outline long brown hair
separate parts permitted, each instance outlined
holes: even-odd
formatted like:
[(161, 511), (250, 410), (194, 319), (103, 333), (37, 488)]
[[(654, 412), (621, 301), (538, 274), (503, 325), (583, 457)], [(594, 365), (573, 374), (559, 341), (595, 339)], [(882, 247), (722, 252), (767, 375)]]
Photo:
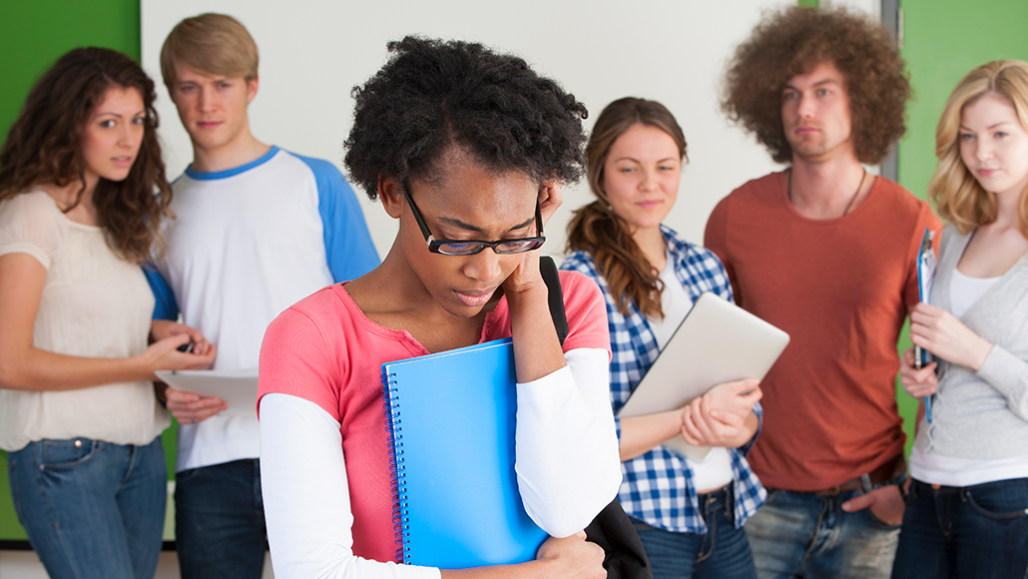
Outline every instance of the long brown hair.
[(109, 88), (136, 89), (143, 100), (146, 113), (143, 139), (137, 156), (126, 179), (117, 183), (101, 177), (92, 196), (98, 217), (110, 248), (127, 260), (143, 263), (152, 257), (151, 250), (164, 248), (159, 226), (162, 217), (171, 215), (167, 208), (173, 194), (167, 181), (156, 131), (158, 120), (153, 104), (155, 97), (154, 84), (137, 63), (125, 55), (109, 49), (91, 47), (72, 50), (61, 57), (32, 88), (19, 117), (11, 127), (0, 151), (0, 201), (25, 192), (35, 185), (51, 182), (63, 187), (76, 181), (82, 181), (79, 200), (85, 189), (85, 168), (82, 157), (82, 137), (88, 118), (101, 102)]
[(568, 227), (568, 250), (582, 250), (591, 253), (599, 270), (603, 274), (620, 312), (629, 316), (629, 304), (634, 303), (645, 316), (662, 320), (661, 294), (663, 285), (659, 278), (659, 271), (649, 262), (632, 236), (626, 222), (613, 211), (603, 187), (605, 161), (614, 142), (633, 125), (642, 124), (659, 128), (671, 137), (678, 147), (681, 159), (687, 162), (685, 137), (673, 115), (660, 102), (628, 97), (612, 102), (600, 114), (591, 133), (586, 149), (588, 181), (591, 191), (599, 199), (577, 210)]
[[(960, 125), (963, 110), (989, 92), (1003, 96), (1013, 107), (1023, 128), (1028, 131), (1028, 63), (1016, 60), (997, 60), (985, 64), (969, 72), (958, 84), (949, 98), (940, 119), (936, 134), (936, 151), (938, 165), (928, 187), (930, 197), (936, 202), (939, 215), (954, 224), (963, 235), (978, 226), (990, 223), (997, 219), (998, 205), (995, 196), (984, 190), (964, 163), (960, 151)], [(1022, 192), (1017, 215), (1018, 229), (1028, 239), (1028, 195)]]

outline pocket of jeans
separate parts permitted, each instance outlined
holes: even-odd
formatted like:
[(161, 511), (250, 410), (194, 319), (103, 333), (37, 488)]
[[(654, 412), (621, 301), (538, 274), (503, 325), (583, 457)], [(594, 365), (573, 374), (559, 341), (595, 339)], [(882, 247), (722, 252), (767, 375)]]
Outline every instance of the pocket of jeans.
[(189, 469), (175, 473), (175, 481), (178, 482), (188, 481), (190, 479), (196, 476), (200, 470), (200, 468), (192, 468), (194, 469)]
[(40, 466), (45, 469), (68, 469), (78, 467), (91, 461), (97, 450), (98, 442), (88, 439), (71, 439), (69, 440), (42, 440), (41, 445)]
[(899, 529), (902, 525), (902, 523), (894, 525), (889, 524), (883, 521), (877, 516), (873, 512), (870, 507), (863, 509), (863, 511), (867, 516), (873, 524), (887, 530), (892, 530)]
[(996, 511), (980, 504), (974, 497), (973, 491), (969, 488), (964, 491), (964, 495), (969, 503), (975, 511), (985, 517), (996, 520), (1010, 520), (1028, 516), (1028, 505), (1015, 510), (1003, 511)]

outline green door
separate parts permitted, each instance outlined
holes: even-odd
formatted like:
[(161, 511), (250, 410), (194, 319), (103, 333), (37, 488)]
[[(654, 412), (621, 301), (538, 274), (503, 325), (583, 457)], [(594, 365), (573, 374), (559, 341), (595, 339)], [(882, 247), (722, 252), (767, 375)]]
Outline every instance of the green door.
[[(901, 54), (905, 59), (915, 93), (914, 100), (907, 108), (907, 132), (898, 149), (898, 181), (918, 197), (926, 198), (927, 186), (936, 166), (935, 149), (935, 129), (948, 96), (962, 77), (972, 69), (991, 60), (1004, 59), (1028, 60), (1028, 1), (1022, 0), (900, 0), (902, 36)], [(908, 431), (908, 453), (913, 438), (913, 418), (918, 404), (898, 386), (897, 396)], [(902, 348), (910, 346), (904, 333)]]

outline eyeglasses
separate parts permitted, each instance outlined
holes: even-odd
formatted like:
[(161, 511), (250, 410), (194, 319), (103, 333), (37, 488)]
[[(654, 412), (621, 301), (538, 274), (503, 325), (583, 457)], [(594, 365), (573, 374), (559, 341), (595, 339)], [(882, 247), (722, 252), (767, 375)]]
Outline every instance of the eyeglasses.
[(495, 241), (435, 239), (428, 228), (421, 213), (408, 192), (406, 186), (401, 186), (401, 190), (426, 241), (430, 252), (446, 255), (471, 255), (479, 253), (487, 247), (491, 248), (498, 254), (512, 254), (526, 252), (541, 247), (545, 241), (540, 206), (537, 200), (535, 212), (536, 225), (539, 236)]

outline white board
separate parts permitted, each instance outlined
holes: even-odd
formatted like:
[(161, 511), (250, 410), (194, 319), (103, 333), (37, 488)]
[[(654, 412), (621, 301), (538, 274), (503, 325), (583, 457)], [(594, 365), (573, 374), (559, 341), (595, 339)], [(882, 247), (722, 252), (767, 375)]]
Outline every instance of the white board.
[[(464, 0), (370, 2), (234, 0), (141, 0), (142, 65), (159, 85), (157, 107), (163, 124), (160, 130), (170, 177), (177, 177), (192, 159), (190, 144), (160, 79), (159, 52), (165, 37), (178, 20), (205, 12), (221, 12), (235, 16), (248, 28), (260, 48), (260, 91), (250, 108), (251, 125), (256, 138), (301, 154), (328, 159), (342, 168), (342, 145), (351, 125), (353, 105), (349, 89), (364, 81), (386, 61), (386, 42), (411, 34), (475, 41), (523, 56), (537, 70), (555, 78), (587, 105), (591, 113), (587, 129), (606, 104), (627, 95), (662, 101), (676, 116), (687, 137), (690, 162), (684, 171), (678, 201), (666, 222), (691, 241), (701, 243), (706, 220), (718, 200), (746, 181), (778, 168), (753, 138), (728, 123), (718, 106), (719, 87), (725, 63), (735, 46), (746, 38), (765, 10), (793, 4), (794, 0), (666, 1), (644, 0), (629, 4), (607, 1), (523, 0), (512, 4)], [(562, 256), (570, 211), (593, 200), (584, 181), (565, 190), (565, 204), (547, 227), (546, 254)], [(358, 192), (379, 255), (386, 255), (397, 227), (380, 207)]]

